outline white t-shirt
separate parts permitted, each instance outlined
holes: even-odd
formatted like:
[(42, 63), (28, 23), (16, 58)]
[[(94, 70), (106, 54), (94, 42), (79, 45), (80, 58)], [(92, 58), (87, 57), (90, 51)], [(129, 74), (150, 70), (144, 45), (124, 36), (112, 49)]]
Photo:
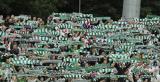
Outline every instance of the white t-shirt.
[(36, 79), (28, 79), (28, 82), (36, 82), (38, 80)]
[(18, 82), (15, 80), (11, 79), (10, 82)]
[(151, 41), (153, 40), (149, 41), (148, 45), (153, 45), (153, 41)]
[(78, 36), (79, 37), (74, 37), (73, 40), (78, 41), (79, 41), (80, 37)]
[(140, 79), (138, 79), (137, 82), (142, 82), (142, 80)]

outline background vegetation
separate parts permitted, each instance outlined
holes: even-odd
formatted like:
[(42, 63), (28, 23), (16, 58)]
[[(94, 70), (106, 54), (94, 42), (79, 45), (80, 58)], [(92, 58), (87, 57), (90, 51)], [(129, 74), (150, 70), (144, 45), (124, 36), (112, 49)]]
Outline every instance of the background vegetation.
[[(44, 18), (51, 14), (53, 12), (65, 12), (69, 13), (74, 12), (78, 12), (78, 0), (0, 0), (0, 14), (7, 15), (13, 14), (17, 15), (22, 14), (26, 14), (40, 17)], [(97, 16), (109, 16), (115, 19), (119, 19), (121, 17), (123, 5), (123, 0), (81, 0), (82, 2), (82, 12), (85, 13), (92, 13)], [(160, 0), (142, 0), (141, 15), (141, 17), (145, 17), (147, 14), (151, 14), (160, 15)]]

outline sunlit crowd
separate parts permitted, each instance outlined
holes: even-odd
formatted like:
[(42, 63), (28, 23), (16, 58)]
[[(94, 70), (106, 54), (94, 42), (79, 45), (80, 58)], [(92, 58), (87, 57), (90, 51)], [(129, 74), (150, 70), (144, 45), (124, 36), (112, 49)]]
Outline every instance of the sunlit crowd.
[(159, 47), (160, 35), (159, 37), (160, 29), (160, 16), (148, 16), (142, 19), (135, 18), (131, 19), (119, 19), (118, 21), (114, 21), (109, 17), (95, 17), (91, 14), (73, 13), (54, 13), (47, 18), (48, 19), (44, 19), (37, 17), (33, 17), (29, 15), (25, 15), (13, 16), (15, 15), (6, 16), (0, 15), (0, 34), (1, 38), (0, 49), (0, 82), (160, 82), (159, 67)]

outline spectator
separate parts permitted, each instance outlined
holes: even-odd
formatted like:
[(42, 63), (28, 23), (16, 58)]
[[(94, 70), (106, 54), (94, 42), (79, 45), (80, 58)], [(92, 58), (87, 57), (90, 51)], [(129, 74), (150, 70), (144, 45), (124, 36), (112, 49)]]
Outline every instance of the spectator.
[(13, 47), (10, 52), (12, 54), (18, 55), (20, 52), (20, 48), (16, 45), (18, 44), (14, 44)]

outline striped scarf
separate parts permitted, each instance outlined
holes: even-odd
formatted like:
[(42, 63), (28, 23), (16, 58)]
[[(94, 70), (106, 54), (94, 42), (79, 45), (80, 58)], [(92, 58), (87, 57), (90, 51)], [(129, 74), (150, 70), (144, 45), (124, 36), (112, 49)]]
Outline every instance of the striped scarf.
[(75, 63), (79, 61), (79, 58), (64, 58), (63, 61), (66, 62)]
[(80, 78), (85, 77), (81, 74), (68, 74), (63, 76), (66, 78)]
[(57, 66), (60, 67), (72, 66), (72, 64), (70, 63), (60, 62), (62, 63), (58, 63)]

